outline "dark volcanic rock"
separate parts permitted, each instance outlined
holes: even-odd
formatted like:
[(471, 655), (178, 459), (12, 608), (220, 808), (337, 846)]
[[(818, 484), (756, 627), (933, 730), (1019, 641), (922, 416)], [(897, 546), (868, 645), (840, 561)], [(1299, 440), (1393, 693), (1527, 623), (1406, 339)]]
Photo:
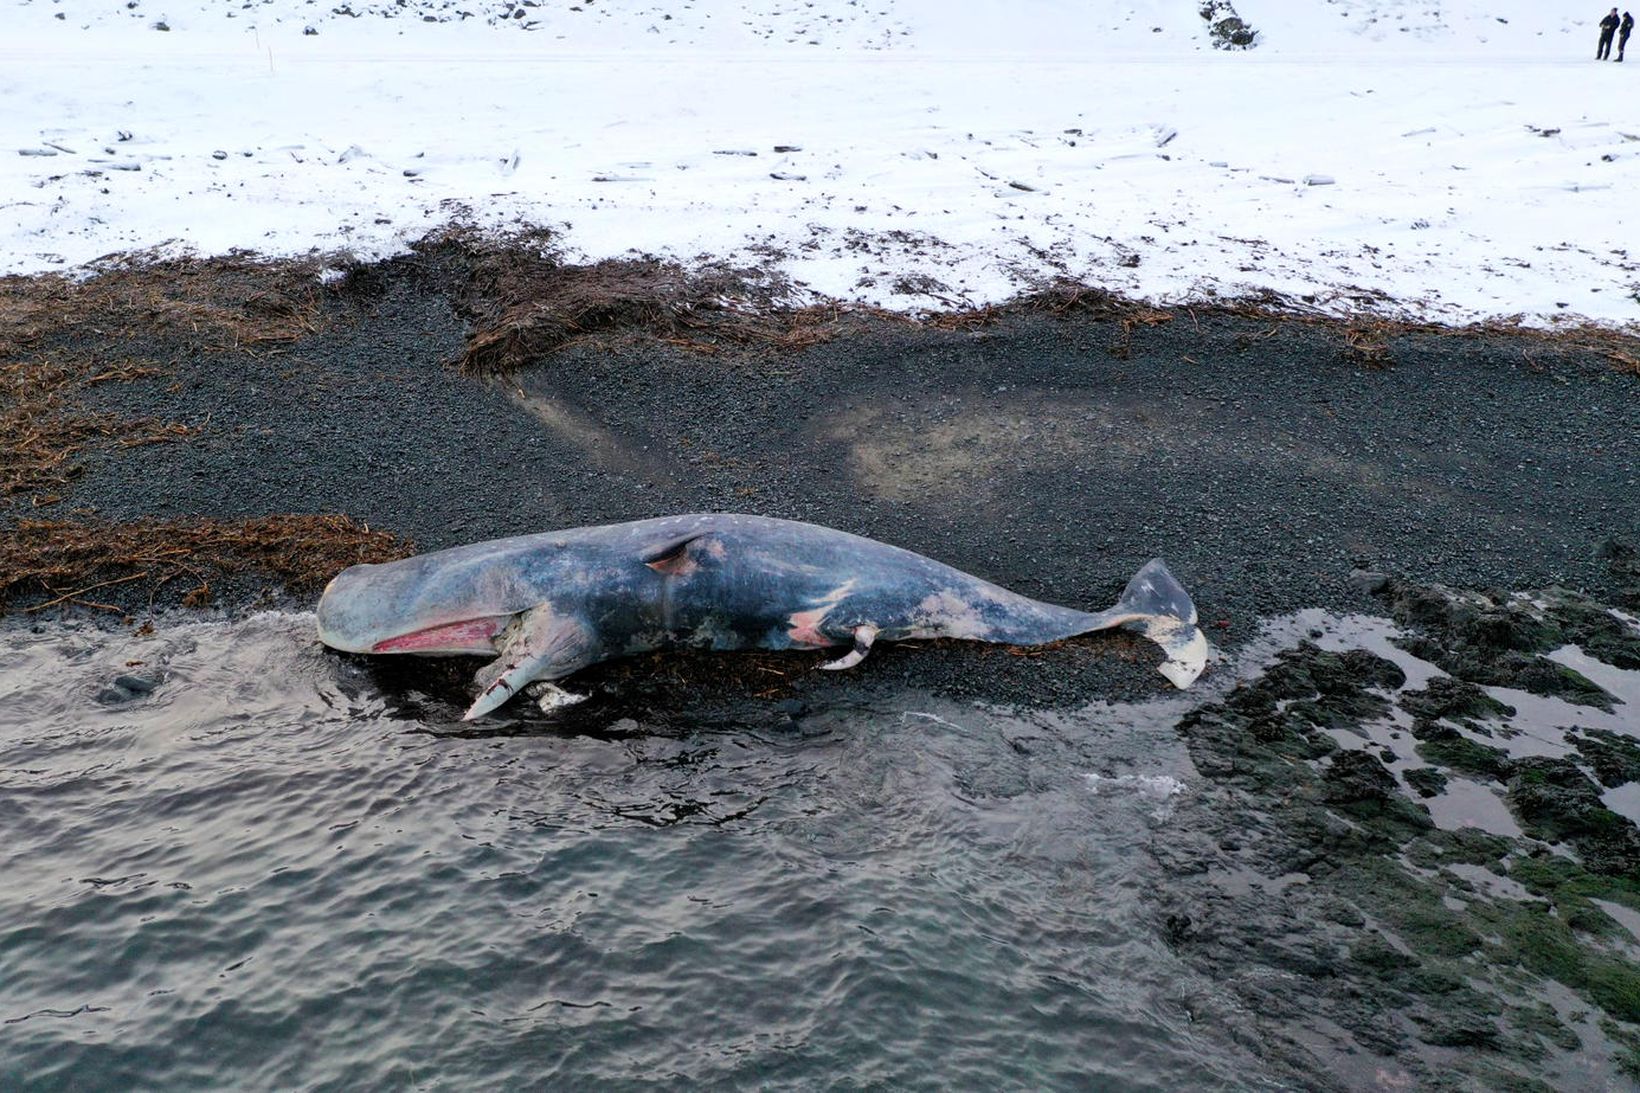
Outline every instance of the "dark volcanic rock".
[(1640, 827), (1603, 805), (1600, 788), (1567, 758), (1531, 757), (1516, 761), (1513, 774), (1508, 783), (1508, 799), (1527, 831), (1545, 839), (1572, 843), (1592, 871), (1623, 876), (1640, 876)]
[(1474, 721), (1513, 716), (1514, 708), (1491, 697), (1475, 684), (1448, 677), (1433, 677), (1422, 691), (1404, 692), (1398, 696), (1397, 703), (1413, 717), (1431, 720), (1445, 718), (1472, 726)]
[(163, 680), (154, 676), (125, 673), (118, 676), (109, 685), (98, 692), (97, 701), (106, 705), (118, 705), (148, 696), (155, 691)]
[(1448, 777), (1435, 767), (1420, 767), (1406, 770), (1402, 773), (1405, 780), (1421, 797), (1427, 798), (1436, 796), (1443, 792), (1448, 782)]
[[(1598, 622), (1600, 612), (1564, 593), (1554, 592), (1551, 606), (1540, 608), (1520, 597), (1497, 592), (1462, 592), (1439, 586), (1390, 582), (1378, 595), (1388, 603), (1395, 619), (1414, 633), (1395, 642), (1413, 655), (1429, 661), (1458, 679), (1480, 685), (1505, 686), (1611, 711), (1616, 699), (1580, 673), (1541, 656), (1583, 634), (1602, 643), (1602, 648), (1624, 659), (1640, 655), (1640, 641), (1610, 617), (1611, 630)], [(1572, 626), (1571, 634), (1562, 619)]]
[(1334, 755), (1322, 775), (1326, 785), (1326, 799), (1332, 803), (1351, 804), (1366, 802), (1382, 803), (1398, 792), (1395, 778), (1378, 758), (1365, 751), (1347, 751)]

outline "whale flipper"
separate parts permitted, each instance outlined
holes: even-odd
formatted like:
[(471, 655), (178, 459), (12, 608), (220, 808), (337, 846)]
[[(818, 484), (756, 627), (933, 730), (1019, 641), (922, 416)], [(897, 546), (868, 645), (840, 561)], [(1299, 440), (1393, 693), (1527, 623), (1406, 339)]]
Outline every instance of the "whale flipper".
[(463, 715), (463, 720), (472, 720), (492, 711), (532, 682), (553, 680), (567, 676), (596, 659), (595, 644), (588, 629), (578, 617), (555, 612), (551, 604), (543, 604), (523, 613), (505, 639), (499, 657), (480, 670), (476, 679), (481, 689), (478, 697)]
[(852, 651), (840, 658), (818, 665), (821, 670), (844, 670), (859, 664), (869, 652), (879, 631), (875, 625), (865, 624), (854, 628), (854, 645)]

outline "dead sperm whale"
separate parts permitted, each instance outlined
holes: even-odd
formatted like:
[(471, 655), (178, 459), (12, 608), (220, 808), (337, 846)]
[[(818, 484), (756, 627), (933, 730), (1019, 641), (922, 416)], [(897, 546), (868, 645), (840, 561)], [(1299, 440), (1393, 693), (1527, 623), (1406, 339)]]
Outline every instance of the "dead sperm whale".
[(523, 536), (458, 547), (383, 564), (351, 566), (332, 579), (316, 607), (319, 638), (326, 646), (354, 653), (477, 654), (495, 657), (478, 674), (479, 695), (464, 716), (469, 720), (490, 712), (528, 684), (551, 684), (595, 662), (677, 645), (714, 649), (809, 649), (852, 644), (851, 652), (821, 667), (836, 669), (857, 665), (877, 640), (956, 638), (1020, 645), (1040, 644), (1118, 626), (1138, 631), (1161, 646), (1168, 658), (1159, 670), (1178, 687), (1188, 687), (1204, 668), (1207, 647), (1193, 603), (1158, 558), (1139, 570), (1111, 609), (1086, 612), (1032, 600), (913, 552), (855, 535), (806, 523), (737, 514), (693, 514)]

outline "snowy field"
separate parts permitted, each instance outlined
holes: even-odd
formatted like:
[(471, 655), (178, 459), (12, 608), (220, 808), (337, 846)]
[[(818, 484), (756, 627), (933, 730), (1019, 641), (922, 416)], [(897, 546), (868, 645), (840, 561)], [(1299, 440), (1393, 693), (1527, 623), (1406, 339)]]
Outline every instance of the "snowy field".
[(152, 248), (391, 255), (444, 223), (553, 228), (571, 257), (590, 259), (640, 252), (683, 259), (714, 258), (777, 269), (808, 293), (910, 310), (990, 303), (1062, 274), (1161, 302), (1274, 290), (1335, 311), (1362, 308), (1452, 322), (1522, 314), (1532, 323), (1640, 321), (1640, 54), (1621, 65), (1594, 61), (1599, 2), (1569, 9), (1543, 0), (1240, 0), (1238, 13), (1260, 33), (1252, 51), (1215, 51), (1194, 0), (750, 0), (322, 0), (0, 0), (0, 273), (74, 269), (107, 254)]

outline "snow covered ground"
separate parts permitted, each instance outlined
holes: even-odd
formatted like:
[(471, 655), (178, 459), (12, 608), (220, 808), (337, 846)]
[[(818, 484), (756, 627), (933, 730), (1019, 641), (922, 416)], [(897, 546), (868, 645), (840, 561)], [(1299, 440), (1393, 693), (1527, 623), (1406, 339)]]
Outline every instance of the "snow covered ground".
[(1368, 306), (1450, 322), (1520, 314), (1537, 323), (1573, 318), (1631, 325), (1640, 317), (1640, 51), (1624, 65), (1594, 61), (1599, 2), (1571, 14), (1542, 0), (1238, 0), (1239, 14), (1261, 34), (1252, 51), (1216, 51), (1192, 0), (407, 0), (0, 0), (0, 273), (71, 269), (109, 253), (156, 247), (391, 255), (442, 223), (553, 227), (571, 256), (595, 258), (638, 252), (773, 266), (813, 293), (908, 310), (995, 301), (1061, 273), (1160, 302), (1271, 289), (1335, 309)]

